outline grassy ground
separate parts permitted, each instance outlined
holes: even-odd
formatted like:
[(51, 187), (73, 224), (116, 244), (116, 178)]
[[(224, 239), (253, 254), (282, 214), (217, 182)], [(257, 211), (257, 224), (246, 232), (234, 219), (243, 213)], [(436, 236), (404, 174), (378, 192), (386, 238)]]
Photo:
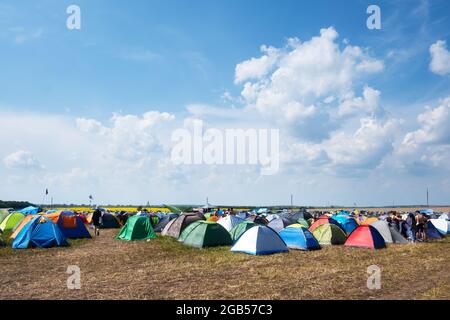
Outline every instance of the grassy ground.
[[(15, 250), (0, 247), (0, 299), (44, 299), (48, 298), (65, 299), (302, 299), (450, 299), (450, 276), (448, 269), (450, 262), (450, 238), (436, 242), (411, 245), (394, 245), (382, 250), (372, 250), (334, 246), (311, 252), (292, 251), (288, 253), (268, 256), (252, 256), (228, 252), (230, 248), (198, 249), (186, 247), (171, 238), (160, 238), (146, 242), (133, 242), (117, 241), (113, 239), (119, 230), (104, 230), (100, 237), (90, 240), (73, 241), (70, 248)], [(373, 264), (378, 265), (382, 269), (381, 290), (367, 290), (367, 267)], [(78, 265), (81, 269), (81, 290), (69, 290), (66, 286), (68, 265)]]

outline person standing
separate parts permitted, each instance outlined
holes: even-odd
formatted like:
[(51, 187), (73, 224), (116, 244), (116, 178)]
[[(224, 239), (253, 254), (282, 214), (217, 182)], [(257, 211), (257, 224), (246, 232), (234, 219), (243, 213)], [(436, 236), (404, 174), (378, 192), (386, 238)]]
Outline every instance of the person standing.
[(101, 209), (100, 211), (98, 207), (94, 210), (92, 218), (92, 222), (94, 227), (94, 235), (96, 236), (100, 236), (99, 231), (101, 223), (101, 218), (102, 214)]
[(414, 243), (415, 243), (416, 239), (416, 230), (417, 232), (416, 223), (416, 219), (415, 215), (411, 212), (410, 212), (406, 220), (407, 232), (411, 242)]
[(416, 226), (417, 224), (416, 237), (418, 239), (420, 235), (420, 237), (422, 241), (426, 241), (427, 240), (426, 231), (426, 227), (427, 219), (425, 215), (419, 212), (416, 216)]

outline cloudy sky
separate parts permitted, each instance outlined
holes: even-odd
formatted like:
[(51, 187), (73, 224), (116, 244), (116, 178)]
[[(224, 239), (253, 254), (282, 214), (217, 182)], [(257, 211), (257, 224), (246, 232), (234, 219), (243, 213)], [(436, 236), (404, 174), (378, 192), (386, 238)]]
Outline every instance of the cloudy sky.
[[(252, 0), (132, 1), (132, 5), (122, 1), (10, 0), (0, 3), (0, 199), (41, 202), (46, 188), (57, 203), (86, 203), (91, 193), (97, 203), (114, 204), (204, 203), (207, 196), (212, 204), (248, 205), (288, 204), (293, 193), (295, 205), (380, 205), (425, 203), (427, 186), (433, 204), (450, 204), (450, 3), (446, 1), (376, 1), (381, 9), (381, 30), (371, 30), (366, 27), (368, 1), (289, 1)], [(262, 176), (258, 165), (178, 165), (171, 162), (172, 133), (179, 128), (187, 128), (199, 119), (209, 128), (272, 128), (280, 131), (280, 168), (276, 175)], [(68, 30), (66, 7), (75, 3), (81, 8), (81, 30)]]

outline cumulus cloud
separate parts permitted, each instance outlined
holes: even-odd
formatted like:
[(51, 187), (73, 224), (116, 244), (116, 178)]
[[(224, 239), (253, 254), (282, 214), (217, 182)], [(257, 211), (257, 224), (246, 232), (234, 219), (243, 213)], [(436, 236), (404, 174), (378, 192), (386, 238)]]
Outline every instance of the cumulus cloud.
[(41, 169), (42, 167), (39, 161), (31, 151), (25, 150), (20, 150), (7, 155), (3, 160), (5, 166), (9, 169)]
[(427, 107), (425, 111), (417, 116), (417, 120), (421, 127), (415, 131), (407, 133), (404, 139), (403, 143), (408, 146), (420, 144), (450, 144), (450, 96), (441, 101), (439, 107), (433, 108)]
[(273, 47), (268, 47), (263, 45), (261, 48), (261, 52), (266, 53), (258, 58), (252, 58), (248, 60), (242, 62), (237, 65), (235, 71), (235, 83), (240, 83), (247, 80), (255, 79), (259, 79), (268, 74), (271, 69), (277, 61), (280, 55), (280, 50)]
[[(272, 120), (282, 126), (287, 126), (298, 135), (311, 140), (328, 138), (328, 133), (336, 129), (337, 124), (333, 119), (333, 111), (328, 107), (334, 107), (338, 100), (343, 103), (341, 110), (343, 114), (353, 113), (354, 109), (369, 108), (374, 109), (378, 101), (379, 92), (370, 88), (365, 88), (363, 97), (359, 98), (354, 95), (355, 84), (369, 75), (382, 71), (384, 67), (383, 62), (372, 57), (366, 49), (356, 46), (346, 45), (342, 49), (337, 41), (338, 35), (335, 29), (331, 28), (321, 29), (320, 35), (304, 42), (296, 38), (290, 38), (284, 48), (262, 47), (263, 55), (240, 63), (236, 66), (235, 83), (244, 83), (241, 95), (248, 108), (255, 109), (264, 117)], [(352, 101), (343, 101), (351, 97)]]
[(364, 89), (362, 97), (356, 97), (352, 94), (347, 98), (343, 100), (338, 109), (338, 115), (342, 117), (347, 116), (361, 114), (375, 114), (379, 108), (380, 96), (380, 91), (374, 89), (368, 86), (367, 85)]
[(105, 129), (100, 122), (93, 119), (79, 118), (76, 119), (76, 124), (80, 131), (87, 133), (101, 133), (105, 132)]
[(429, 67), (432, 72), (439, 75), (446, 75), (450, 74), (450, 53), (447, 49), (445, 41), (440, 40), (430, 46), (429, 50), (431, 57), (431, 61)]

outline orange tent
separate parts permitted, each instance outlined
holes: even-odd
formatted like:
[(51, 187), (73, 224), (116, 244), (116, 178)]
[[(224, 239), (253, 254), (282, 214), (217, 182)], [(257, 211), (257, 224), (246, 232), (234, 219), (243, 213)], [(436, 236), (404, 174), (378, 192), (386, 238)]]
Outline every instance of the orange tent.
[(220, 218), (214, 215), (213, 215), (206, 220), (212, 222), (217, 222)]
[(370, 217), (366, 219), (362, 224), (363, 225), (368, 225), (379, 220), (377, 217)]

